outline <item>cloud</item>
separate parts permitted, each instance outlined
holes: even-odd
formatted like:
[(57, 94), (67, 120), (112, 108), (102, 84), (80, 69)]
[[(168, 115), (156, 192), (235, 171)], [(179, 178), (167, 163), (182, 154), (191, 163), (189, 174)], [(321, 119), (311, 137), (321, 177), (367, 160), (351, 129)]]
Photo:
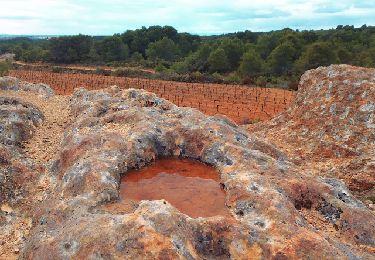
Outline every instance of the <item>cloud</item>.
[(35, 19), (35, 17), (30, 16), (26, 16), (21, 15), (17, 16), (0, 16), (0, 20), (26, 20)]
[(324, 5), (317, 7), (315, 10), (314, 9), (315, 13), (322, 14), (326, 13), (329, 14), (333, 14), (345, 11), (346, 10), (351, 7), (349, 5), (349, 7), (345, 5)]
[(217, 34), (244, 30), (261, 31), (275, 30), (287, 27), (295, 29), (309, 29), (332, 28), (340, 24), (351, 24), (358, 26), (364, 24), (375, 25), (375, 2), (371, 0), (358, 1), (354, 0), (329, 1), (325, 0), (251, 0), (234, 0), (230, 1), (220, 0), (207, 0), (203, 1), (191, 0), (177, 0), (173, 1), (161, 0), (140, 0), (136, 1), (124, 0), (21, 0), (0, 0), (0, 33), (15, 34), (74, 34), (81, 33), (97, 35), (109, 35), (144, 26), (157, 25), (172, 25), (180, 31), (201, 34)]

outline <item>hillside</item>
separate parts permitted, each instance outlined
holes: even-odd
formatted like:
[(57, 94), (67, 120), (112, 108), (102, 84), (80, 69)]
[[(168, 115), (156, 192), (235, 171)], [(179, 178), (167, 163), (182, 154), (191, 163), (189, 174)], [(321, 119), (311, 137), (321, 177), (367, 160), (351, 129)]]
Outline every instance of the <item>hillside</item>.
[(275, 87), (287, 89), (296, 89), (299, 78), (306, 70), (333, 64), (347, 64), (366, 67), (375, 67), (375, 27), (364, 25), (358, 28), (347, 25), (327, 30), (294, 30), (287, 28), (281, 30), (266, 32), (258, 32), (246, 31), (214, 36), (202, 36), (179, 32), (171, 26), (153, 26), (132, 30), (106, 37), (79, 35), (55, 37), (44, 40), (33, 40), (26, 38), (18, 38), (0, 42), (0, 54), (10, 52), (16, 54), (16, 59), (20, 61), (33, 62), (48, 62), (56, 65), (69, 64), (90, 64), (96, 66), (102, 66), (109, 65), (123, 67), (139, 67), (155, 69), (158, 73), (152, 76), (161, 79), (189, 82), (194, 82), (198, 80), (202, 82), (238, 84), (251, 84), (266, 87)]

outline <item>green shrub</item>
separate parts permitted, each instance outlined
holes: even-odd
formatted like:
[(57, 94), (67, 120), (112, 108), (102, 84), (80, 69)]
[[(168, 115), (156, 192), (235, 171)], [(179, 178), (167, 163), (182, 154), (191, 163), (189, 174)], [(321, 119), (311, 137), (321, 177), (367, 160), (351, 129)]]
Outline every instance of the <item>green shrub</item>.
[(266, 87), (267, 83), (267, 78), (264, 76), (260, 76), (256, 79), (255, 83), (257, 86)]
[(0, 76), (4, 76), (8, 75), (8, 73), (11, 67), (11, 64), (8, 62), (0, 62)]
[(187, 74), (189, 71), (188, 67), (186, 62), (178, 62), (174, 63), (171, 67), (171, 69), (175, 71), (176, 73), (181, 74)]
[(220, 81), (224, 81), (224, 77), (219, 73), (218, 72), (214, 72), (212, 75), (214, 79)]
[(224, 77), (224, 81), (231, 84), (240, 84), (241, 80), (240, 76), (235, 72), (231, 72), (233, 73), (230, 73), (226, 76)]
[(158, 63), (156, 67), (155, 66), (155, 71), (159, 73), (161, 73), (167, 69), (162, 63)]
[(61, 68), (57, 66), (53, 66), (52, 68), (52, 72), (55, 73), (61, 73), (62, 71), (62, 69)]

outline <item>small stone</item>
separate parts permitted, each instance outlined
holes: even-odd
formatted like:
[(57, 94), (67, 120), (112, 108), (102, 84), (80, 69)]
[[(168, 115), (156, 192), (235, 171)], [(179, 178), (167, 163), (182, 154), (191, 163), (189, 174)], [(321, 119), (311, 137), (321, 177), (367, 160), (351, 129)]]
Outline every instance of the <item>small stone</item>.
[(13, 211), (13, 209), (7, 204), (2, 204), (0, 209), (4, 212), (8, 214), (12, 213)]
[(369, 206), (370, 205), (372, 204), (372, 201), (370, 200), (365, 200), (364, 203)]

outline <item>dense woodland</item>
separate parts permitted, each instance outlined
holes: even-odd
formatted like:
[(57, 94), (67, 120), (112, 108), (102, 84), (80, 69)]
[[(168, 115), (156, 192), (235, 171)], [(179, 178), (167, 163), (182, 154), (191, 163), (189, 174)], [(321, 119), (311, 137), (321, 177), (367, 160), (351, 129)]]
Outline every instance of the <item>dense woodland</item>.
[(0, 53), (15, 52), (17, 60), (28, 62), (44, 61), (59, 64), (71, 64), (76, 63), (85, 64), (121, 66), (139, 66), (149, 68), (155, 68), (158, 73), (166, 78), (187, 81), (210, 79), (214, 81), (240, 83), (295, 88), (297, 80), (305, 70), (331, 64), (342, 63), (368, 67), (375, 67), (375, 27), (364, 25), (358, 29), (353, 26), (339, 26), (335, 29), (327, 30), (306, 30), (302, 31), (287, 29), (268, 32), (255, 32), (247, 31), (215, 36), (201, 36), (178, 32), (172, 26), (152, 26), (148, 28), (144, 27), (107, 37), (90, 36), (84, 35), (58, 37), (45, 40), (33, 40), (26, 38), (18, 38), (0, 41)]

